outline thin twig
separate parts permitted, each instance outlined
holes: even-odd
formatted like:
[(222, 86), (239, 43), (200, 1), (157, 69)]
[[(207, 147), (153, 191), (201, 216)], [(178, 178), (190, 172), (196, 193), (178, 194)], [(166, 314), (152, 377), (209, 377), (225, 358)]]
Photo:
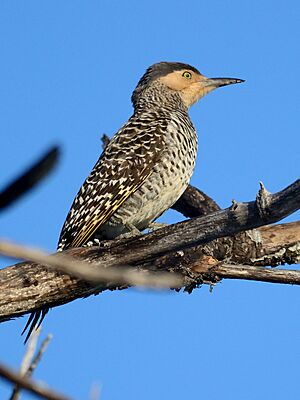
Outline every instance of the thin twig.
[(42, 356), (45, 352), (49, 344), (49, 343), (52, 339), (52, 334), (48, 334), (46, 338), (42, 341), (41, 345), (37, 353), (29, 367), (26, 373), (26, 377), (29, 378), (31, 377), (33, 373), (37, 366), (37, 365), (40, 361)]
[(101, 138), (102, 144), (102, 146), (103, 152), (109, 143), (110, 141), (110, 138), (105, 134), (103, 134)]
[(277, 269), (246, 265), (238, 265), (223, 264), (213, 267), (209, 270), (218, 277), (224, 279), (233, 279), (252, 280), (264, 282), (285, 284), (289, 284), (300, 285), (300, 271), (298, 270)]
[(40, 328), (35, 330), (28, 343), (26, 351), (21, 364), (20, 371), (20, 375), (25, 376), (28, 370), (29, 369), (33, 359), (37, 344), (41, 331), (41, 329)]
[(111, 268), (107, 269), (99, 267), (99, 265), (93, 266), (93, 263), (86, 263), (72, 258), (63, 254), (58, 254), (50, 255), (40, 250), (17, 245), (10, 242), (1, 240), (0, 243), (0, 253), (10, 257), (25, 259), (54, 268), (83, 280), (96, 284), (107, 282), (115, 284), (122, 284), (155, 288), (161, 288), (180, 287), (183, 283), (178, 275), (167, 273), (151, 273), (139, 271), (135, 271), (131, 268)]
[(2, 364), (0, 364), (0, 375), (3, 379), (8, 381), (19, 386), (28, 391), (36, 395), (37, 397), (49, 400), (71, 400), (70, 398), (56, 392), (31, 380), (21, 376), (21, 375), (13, 371), (9, 368)]
[[(39, 329), (35, 330), (31, 336), (27, 346), (26, 351), (23, 358), (20, 369), (20, 376), (25, 377), (27, 372), (29, 369), (33, 359), (37, 343), (37, 341), (41, 331), (40, 327)], [(18, 400), (20, 395), (20, 386), (16, 385), (14, 388), (10, 398), (10, 400)]]

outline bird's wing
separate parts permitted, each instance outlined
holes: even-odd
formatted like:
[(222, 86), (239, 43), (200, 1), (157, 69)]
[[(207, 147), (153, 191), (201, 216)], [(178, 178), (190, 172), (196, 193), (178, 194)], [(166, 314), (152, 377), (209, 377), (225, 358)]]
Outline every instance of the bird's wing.
[(78, 247), (88, 242), (94, 234), (116, 211), (145, 181), (150, 174), (159, 159), (164, 147), (163, 138), (163, 130), (167, 128), (167, 121), (157, 121), (151, 124), (129, 120), (127, 124), (116, 134), (99, 159), (91, 173), (79, 191), (73, 203), (61, 232), (58, 249), (64, 249), (68, 247)]

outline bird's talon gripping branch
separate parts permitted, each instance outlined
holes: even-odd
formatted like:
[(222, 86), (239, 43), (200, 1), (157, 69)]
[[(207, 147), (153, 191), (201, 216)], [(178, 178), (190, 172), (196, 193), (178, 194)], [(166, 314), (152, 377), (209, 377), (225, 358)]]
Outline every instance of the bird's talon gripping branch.
[(126, 223), (123, 225), (127, 228), (128, 232), (122, 234), (117, 236), (118, 239), (122, 239), (135, 237), (143, 235), (142, 234), (142, 232), (133, 225), (128, 223)]

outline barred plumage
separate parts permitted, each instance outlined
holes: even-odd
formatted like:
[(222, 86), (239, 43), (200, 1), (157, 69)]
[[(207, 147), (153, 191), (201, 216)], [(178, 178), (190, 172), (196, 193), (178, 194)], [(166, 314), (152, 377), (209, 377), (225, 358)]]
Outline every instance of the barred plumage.
[[(197, 148), (197, 139), (196, 132), (188, 115), (188, 108), (206, 94), (215, 88), (229, 84), (242, 82), (241, 80), (229, 78), (206, 78), (195, 68), (186, 64), (162, 62), (151, 66), (140, 80), (132, 96), (134, 113), (128, 121), (115, 135), (102, 154), (76, 196), (62, 229), (57, 250), (82, 246), (92, 239), (112, 239), (133, 229), (142, 231), (153, 221), (174, 204), (181, 195), (189, 183), (195, 164)], [(32, 314), (24, 330), (32, 322), (26, 341), (35, 326), (40, 324), (48, 310), (42, 309)]]
[[(141, 230), (147, 228), (148, 224), (159, 216), (177, 200), (187, 185), (194, 167), (196, 155), (197, 139), (195, 131), (190, 121), (183, 113), (178, 111), (171, 117), (160, 110), (132, 116), (128, 122), (114, 137), (96, 164), (92, 172), (83, 185), (75, 199), (65, 223), (59, 242), (59, 250), (68, 247), (77, 247), (85, 243), (97, 232), (98, 238), (111, 239), (130, 230), (129, 226), (133, 225)], [(184, 123), (189, 135), (184, 134), (178, 130), (178, 126)]]

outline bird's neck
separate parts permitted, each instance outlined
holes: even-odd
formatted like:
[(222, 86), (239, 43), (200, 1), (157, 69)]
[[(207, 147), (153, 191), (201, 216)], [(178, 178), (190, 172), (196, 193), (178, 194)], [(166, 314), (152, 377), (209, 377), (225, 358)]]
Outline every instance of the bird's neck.
[(172, 112), (177, 111), (187, 113), (188, 111), (179, 94), (173, 90), (169, 89), (161, 84), (158, 83), (144, 88), (140, 91), (136, 97), (133, 94), (133, 102), (135, 113), (140, 112), (151, 110), (163, 110)]

